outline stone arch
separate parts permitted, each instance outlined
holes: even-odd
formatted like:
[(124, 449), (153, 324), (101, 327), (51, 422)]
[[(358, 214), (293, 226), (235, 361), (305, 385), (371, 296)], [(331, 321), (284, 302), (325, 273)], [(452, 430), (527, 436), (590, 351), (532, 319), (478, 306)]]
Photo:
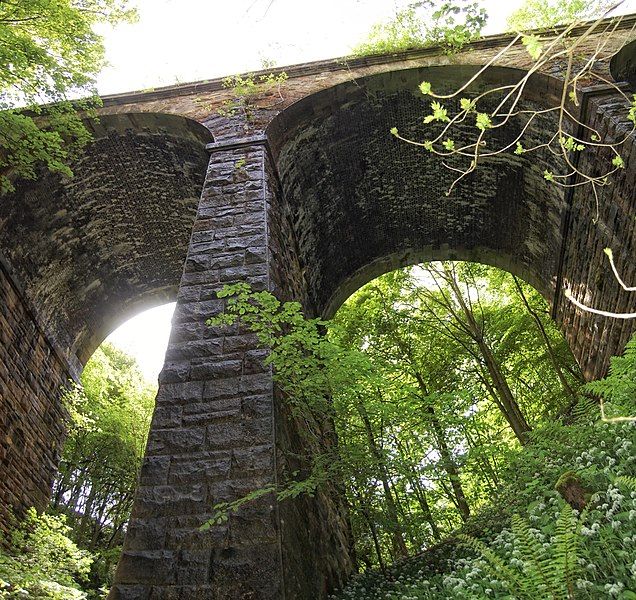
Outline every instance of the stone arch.
[[(577, 359), (588, 376), (602, 373), (607, 364), (589, 366), (589, 347), (582, 343), (578, 322), (599, 327), (585, 315), (577, 319), (576, 333), (563, 321), (562, 312), (568, 312), (559, 295), (565, 275), (569, 285), (576, 283), (564, 267), (575, 266), (580, 257), (572, 256), (572, 246), (613, 228), (611, 221), (594, 227), (592, 217), (588, 223), (580, 215), (590, 215), (590, 200), (581, 189), (576, 197), (543, 179), (543, 171), (558, 168), (548, 151), (518, 156), (510, 151), (484, 161), (482, 167), (461, 182), (449, 196), (444, 195), (454, 176), (440, 165), (439, 158), (390, 136), (391, 127), (420, 142), (428, 137), (421, 118), (431, 110), (418, 88), (420, 81), (429, 81), (437, 94), (451, 93), (478, 72), (478, 67), (462, 65), (411, 68), (376, 74), (322, 90), (293, 104), (274, 119), (267, 131), (282, 188), (282, 197), (288, 224), (296, 243), (304, 281), (303, 296), (310, 312), (330, 316), (345, 298), (366, 281), (396, 267), (434, 259), (470, 260), (501, 267), (531, 283), (549, 301)], [(543, 110), (559, 103), (560, 81), (547, 75), (535, 75), (527, 83), (519, 106), (524, 109)], [(465, 95), (518, 82), (526, 71), (507, 67), (491, 67), (467, 90)], [(532, 143), (546, 140), (547, 131), (555, 129), (554, 116), (547, 115), (533, 122), (526, 132)], [(496, 137), (499, 144), (509, 143), (510, 133), (523, 127), (523, 117), (516, 117)], [(580, 119), (588, 118), (589, 107), (594, 97), (583, 100)], [(610, 120), (597, 108), (596, 118)], [(606, 286), (616, 284), (603, 274)], [(621, 334), (624, 343), (628, 327)]]
[(0, 431), (0, 528), (7, 527), (9, 510), (20, 514), (27, 506), (46, 507), (65, 432), (66, 412), (59, 398), (71, 379), (77, 380), (86, 361), (107, 335), (122, 322), (140, 310), (175, 299), (208, 162), (205, 145), (213, 139), (208, 129), (189, 119), (173, 115), (151, 113), (103, 115), (98, 123), (87, 123), (95, 138), (71, 164), (75, 176), (68, 180), (44, 171), (36, 181), (16, 181), (14, 193), (0, 198)]
[(120, 324), (139, 311), (175, 299), (208, 160), (205, 145), (213, 139), (208, 129), (192, 120), (174, 115), (153, 113), (103, 115), (98, 122), (88, 122), (94, 140), (71, 165), (75, 176), (67, 180), (46, 172), (37, 181), (17, 181), (15, 193), (0, 200), (0, 249), (26, 296), (35, 306), (41, 323), (70, 362), (80, 368), (106, 336)]
[[(406, 69), (366, 76), (306, 95), (274, 118), (264, 136), (256, 135), (261, 122), (233, 138), (225, 127), (222, 141), (209, 145), (211, 158), (178, 296), (174, 323), (134, 509), (111, 598), (134, 598), (157, 594), (184, 597), (323, 598), (351, 572), (352, 560), (345, 508), (338, 490), (325, 488), (314, 497), (280, 502), (264, 497), (203, 537), (200, 530), (215, 502), (232, 500), (293, 470), (294, 457), (307, 455), (302, 434), (308, 425), (295, 419), (276, 391), (271, 372), (255, 339), (237, 328), (205, 327), (204, 319), (224, 309), (216, 293), (225, 283), (248, 282), (255, 288), (273, 290), (283, 299), (299, 299), (310, 314), (329, 314), (353, 287), (391, 267), (428, 258), (470, 259), (502, 266), (530, 282), (553, 303), (553, 311), (587, 377), (604, 371), (608, 356), (620, 350), (630, 327), (615, 331), (604, 320), (578, 314), (557, 297), (562, 281), (605, 298), (614, 281), (601, 268), (606, 237), (621, 240), (626, 251), (633, 247), (633, 193), (633, 168), (628, 165), (599, 216), (600, 226), (592, 225), (590, 201), (581, 193), (568, 194), (544, 181), (543, 170), (556, 168), (548, 155), (518, 156), (511, 153), (493, 158), (447, 198), (448, 174), (421, 151), (396, 140), (388, 133), (394, 125), (410, 136), (424, 136), (420, 123), (428, 106), (416, 88), (426, 78), (439, 93), (475, 74), (476, 66), (449, 65)], [(582, 94), (581, 118), (611, 134), (621, 124), (612, 112), (618, 105), (613, 90), (597, 94)], [(558, 80), (539, 75), (528, 82), (523, 106), (542, 108), (557, 98)], [(517, 82), (523, 71), (493, 66), (476, 84), (476, 89)], [(530, 133), (539, 142), (551, 123), (537, 121)], [(616, 304), (626, 302), (617, 292)]]
[[(439, 258), (479, 261), (509, 269), (528, 280), (549, 299), (553, 297), (565, 204), (562, 190), (548, 184), (542, 176), (550, 158), (542, 153), (529, 158), (507, 153), (484, 162), (483, 166), (459, 185), (448, 198), (445, 194), (453, 178), (436, 157), (392, 137), (389, 131), (394, 126), (421, 141), (427, 136), (421, 122), (430, 102), (417, 89), (423, 79), (431, 82), (436, 93), (449, 93), (475, 74), (477, 67), (448, 66), (410, 69), (379, 74), (324, 90), (293, 105), (276, 118), (268, 131), (282, 186), (290, 222), (296, 234), (302, 262), (307, 265), (309, 294), (317, 310), (328, 315), (353, 288), (391, 268)], [(544, 109), (554, 97), (551, 79), (543, 76), (532, 79), (523, 98), (524, 108)], [(518, 82), (525, 72), (516, 69), (499, 67), (489, 69), (469, 92)], [(549, 120), (542, 119), (528, 133), (539, 141)], [(504, 142), (509, 134), (502, 133), (497, 141)]]

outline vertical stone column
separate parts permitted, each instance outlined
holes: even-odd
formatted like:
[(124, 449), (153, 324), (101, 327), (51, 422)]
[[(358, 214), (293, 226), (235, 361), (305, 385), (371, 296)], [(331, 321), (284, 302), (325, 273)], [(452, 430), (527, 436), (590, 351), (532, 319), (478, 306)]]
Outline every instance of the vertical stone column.
[(133, 512), (111, 597), (143, 599), (275, 599), (284, 598), (277, 508), (271, 496), (249, 504), (223, 524), (202, 533), (198, 528), (213, 515), (213, 504), (237, 498), (272, 481), (276, 478), (273, 391), (270, 369), (263, 364), (264, 352), (258, 348), (254, 336), (233, 328), (208, 327), (205, 320), (221, 311), (224, 303), (215, 295), (226, 283), (249, 282), (256, 290), (269, 287), (267, 212), (264, 139), (232, 144), (212, 144), (208, 170), (178, 294), (177, 306)]
[(198, 528), (212, 516), (216, 503), (233, 500), (282, 478), (288, 457), (303, 451), (302, 422), (293, 420), (275, 392), (270, 368), (263, 363), (267, 352), (259, 348), (255, 336), (235, 327), (209, 327), (205, 320), (223, 310), (224, 303), (216, 294), (226, 283), (247, 282), (256, 290), (270, 289), (283, 299), (302, 299), (306, 296), (302, 269), (297, 256), (293, 230), (286, 218), (276, 172), (263, 137), (236, 142), (210, 144), (211, 157), (178, 294), (177, 306), (136, 498), (111, 597), (119, 599), (317, 600), (323, 598), (352, 571), (348, 522), (339, 490), (329, 485), (313, 498), (301, 498), (278, 504), (271, 495), (245, 505), (225, 523), (202, 533)]

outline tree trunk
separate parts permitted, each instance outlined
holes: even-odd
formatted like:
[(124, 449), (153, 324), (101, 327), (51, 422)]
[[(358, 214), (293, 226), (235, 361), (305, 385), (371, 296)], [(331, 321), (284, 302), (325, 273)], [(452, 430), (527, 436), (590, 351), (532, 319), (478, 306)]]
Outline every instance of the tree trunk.
[(547, 351), (560, 382), (564, 390), (572, 399), (572, 403), (578, 402), (578, 396), (576, 392), (569, 383), (566, 378), (560, 363), (557, 358), (540, 316), (537, 313), (530, 305), (521, 285), (516, 277), (512, 276), (517, 291), (528, 312), (532, 317), (543, 340)]
[(389, 520), (391, 524), (393, 544), (396, 555), (402, 557), (408, 557), (408, 551), (401, 530), (399, 522), (397, 506), (393, 497), (385, 462), (381, 450), (377, 445), (370, 420), (367, 411), (363, 404), (360, 401), (356, 406), (358, 412), (363, 422), (365, 429), (370, 449), (378, 467), (379, 473), (383, 488)]
[[(432, 514), (425, 491), (421, 485), (419, 475), (413, 467), (413, 462), (409, 458), (408, 465), (405, 465), (409, 472), (407, 478), (415, 493), (418, 503), (426, 521), (430, 526), (434, 538), (438, 541), (442, 538), (437, 524)], [(399, 439), (396, 439), (396, 443), (404, 461), (408, 460), (405, 452), (403, 452), (403, 447)], [(408, 442), (407, 444), (407, 452), (408, 450)]]
[[(455, 496), (458, 509), (463, 520), (466, 521), (470, 515), (470, 509), (465, 496), (461, 482), (458, 468), (454, 461), (447, 443), (444, 429), (438, 419), (433, 406), (427, 403), (425, 409), (428, 414), (430, 422), (432, 426), (442, 461), (442, 464), (448, 475)], [(416, 371), (415, 376), (423, 396), (423, 397), (429, 397), (428, 390), (421, 373)]]
[(483, 333), (476, 321), (471, 308), (467, 305), (453, 274), (444, 266), (446, 278), (466, 318), (468, 329), (472, 338), (477, 344), (500, 400), (500, 408), (518, 440), (523, 445), (527, 443), (527, 435), (531, 429), (512, 393), (505, 377), (490, 347), (483, 337)]

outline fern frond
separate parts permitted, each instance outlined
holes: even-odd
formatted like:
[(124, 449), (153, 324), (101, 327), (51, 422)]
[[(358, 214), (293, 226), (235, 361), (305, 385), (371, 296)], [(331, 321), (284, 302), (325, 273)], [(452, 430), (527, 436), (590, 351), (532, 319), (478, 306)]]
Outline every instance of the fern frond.
[(503, 582), (514, 596), (520, 600), (536, 600), (536, 594), (528, 593), (528, 587), (526, 582), (515, 573), (515, 571), (508, 567), (505, 562), (486, 545), (482, 542), (468, 535), (461, 534), (457, 536), (461, 543), (462, 543), (482, 556), (487, 562), (489, 574), (494, 578)]
[(518, 515), (512, 515), (512, 530), (515, 537), (515, 543), (519, 549), (525, 566), (525, 575), (527, 579), (527, 583), (533, 587), (535, 595), (542, 590), (555, 600), (561, 600), (564, 596), (558, 584), (558, 579), (552, 578), (551, 561), (538, 540), (534, 538), (527, 523)]
[(587, 396), (582, 396), (571, 410), (572, 420), (575, 423), (586, 422), (592, 419), (598, 420), (599, 406), (598, 400)]
[(575, 582), (579, 570), (578, 557), (581, 541), (581, 536), (580, 532), (581, 520), (575, 518), (572, 507), (565, 502), (556, 525), (556, 533), (553, 540), (554, 554), (552, 565), (552, 577), (555, 582), (560, 582), (560, 586), (565, 585), (568, 600), (574, 598)]
[(630, 476), (619, 476), (615, 478), (615, 482), (631, 490), (636, 491), (636, 477)]

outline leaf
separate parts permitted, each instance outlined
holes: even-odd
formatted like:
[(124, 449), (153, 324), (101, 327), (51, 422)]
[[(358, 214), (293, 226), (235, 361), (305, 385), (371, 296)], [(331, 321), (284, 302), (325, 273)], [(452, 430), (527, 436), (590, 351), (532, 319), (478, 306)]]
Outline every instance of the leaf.
[(618, 168), (624, 168), (624, 161), (620, 155), (616, 155), (612, 160), (612, 165)]
[(461, 109), (467, 112), (471, 112), (474, 108), (475, 107), (474, 102), (467, 98), (461, 98), (460, 101), (460, 105)]
[(554, 182), (554, 175), (551, 171), (547, 170), (544, 170), (543, 176), (546, 181)]
[(569, 151), (581, 151), (585, 149), (584, 145), (578, 142), (572, 137), (568, 136), (567, 138), (562, 137), (558, 140), (563, 148)]
[(424, 95), (428, 95), (431, 93), (432, 87), (430, 82), (424, 81), (419, 85), (419, 88), (420, 92)]
[(628, 119), (634, 123), (635, 125), (636, 123), (636, 93), (635, 95), (634, 93), (633, 98), (628, 114)]
[(476, 127), (483, 131), (492, 127), (492, 123), (491, 119), (489, 115), (485, 113), (477, 113), (476, 120)]
[(530, 35), (528, 36), (523, 36), (522, 43), (530, 55), (536, 61), (540, 56), (542, 52), (542, 45), (539, 37), (535, 35)]
[(455, 144), (454, 140), (450, 139), (445, 140), (442, 144), (446, 150), (453, 151), (455, 150)]

